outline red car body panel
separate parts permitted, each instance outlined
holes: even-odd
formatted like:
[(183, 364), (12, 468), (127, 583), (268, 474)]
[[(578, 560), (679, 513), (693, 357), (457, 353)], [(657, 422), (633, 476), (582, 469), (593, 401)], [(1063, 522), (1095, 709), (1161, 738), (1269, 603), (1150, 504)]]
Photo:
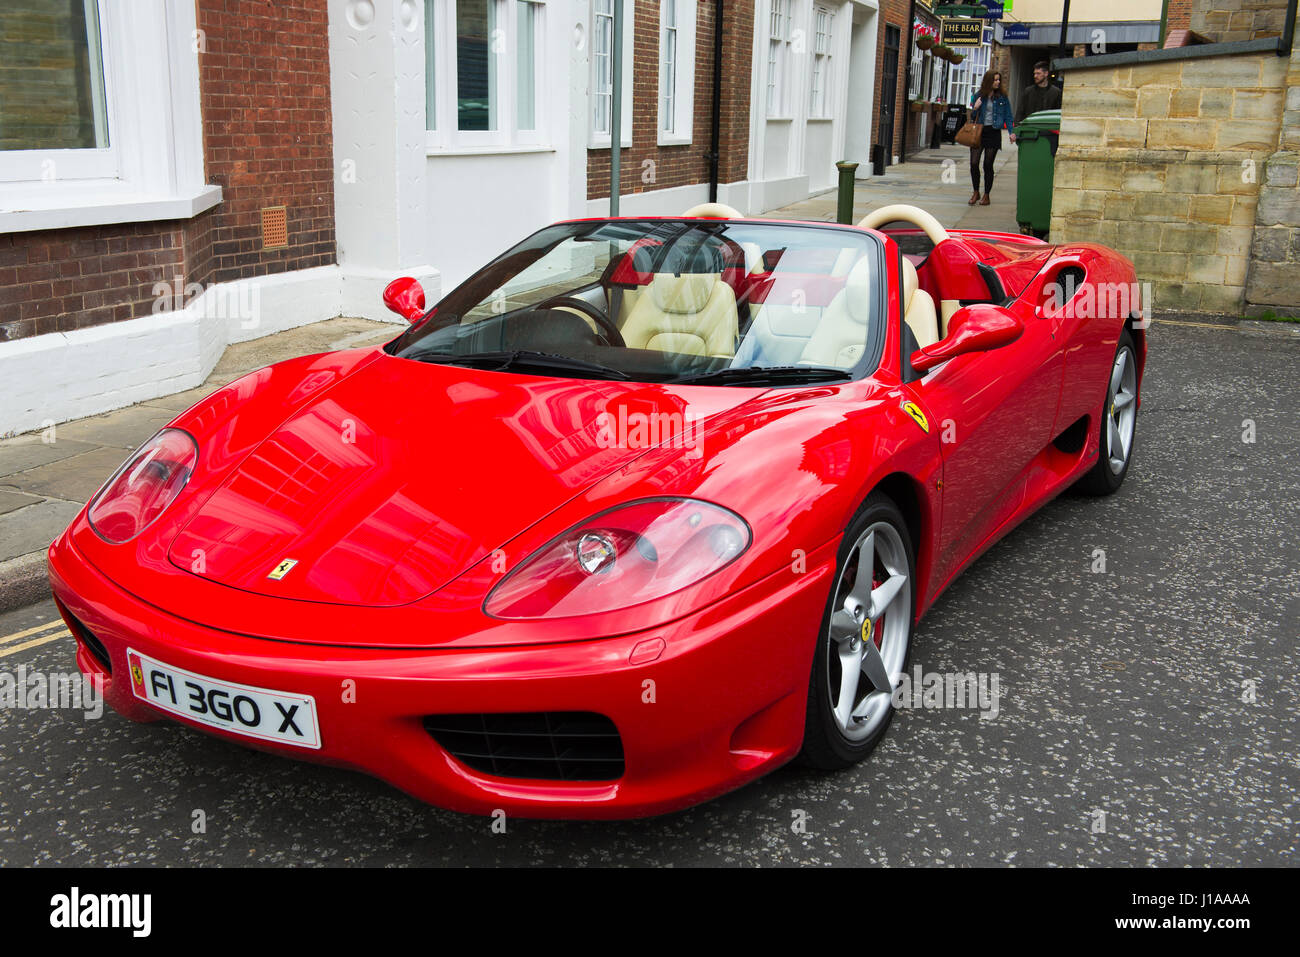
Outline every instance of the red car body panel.
[[(864, 379), (834, 385), (767, 388), (668, 385), (534, 376), (417, 363), (372, 348), (292, 360), (238, 379), (172, 421), (195, 437), (201, 459), (183, 493), (142, 536), (122, 546), (101, 539), (82, 512), (49, 550), (52, 589), (78, 642), (78, 665), (104, 677), (108, 703), (136, 721), (165, 716), (131, 694), (126, 648), (215, 679), (315, 696), (323, 747), (312, 753), (175, 719), (248, 746), (372, 773), (425, 801), (470, 813), (629, 818), (679, 809), (729, 790), (794, 758), (802, 739), (809, 673), (844, 529), (871, 490), (884, 487), (909, 512), (916, 542), (917, 618), (977, 554), (1093, 466), (1108, 371), (1127, 315), (1085, 316), (1045, 307), (1043, 286), (1066, 266), (1084, 270), (1087, 282), (1134, 283), (1131, 263), (1099, 246), (1050, 247), (1018, 235), (957, 233), (920, 268), (921, 288), (958, 289), (958, 264), (987, 260), (1018, 298), (1005, 306), (1025, 324), (1023, 334), (1007, 347), (955, 357), (922, 377), (904, 382), (898, 247), (886, 241), (889, 323), (879, 369)], [(485, 614), (484, 598), (506, 573), (564, 530), (620, 503), (663, 496), (691, 497), (725, 506), (747, 522), (753, 542), (740, 558), (685, 590), (631, 608), (576, 618), (506, 621)], [(585, 783), (508, 778), (471, 770), (443, 750), (420, 724), (424, 715), (578, 710), (610, 717), (623, 741), (626, 772), (615, 781)], [(701, 422), (698, 455), (668, 444), (643, 449), (605, 448), (597, 439), (597, 417), (634, 411), (677, 413)], [(273, 583), (266, 574), (286, 556), (301, 561), (303, 574)], [(108, 652), (111, 675), (90, 651), (86, 631)], [(1056, 439), (1073, 426), (1088, 436), (1074, 447)], [(906, 401), (923, 409), (928, 429), (902, 410)], [(355, 681), (355, 701), (340, 693), (345, 680)], [(1137, 329), (1140, 371), (1146, 341)]]

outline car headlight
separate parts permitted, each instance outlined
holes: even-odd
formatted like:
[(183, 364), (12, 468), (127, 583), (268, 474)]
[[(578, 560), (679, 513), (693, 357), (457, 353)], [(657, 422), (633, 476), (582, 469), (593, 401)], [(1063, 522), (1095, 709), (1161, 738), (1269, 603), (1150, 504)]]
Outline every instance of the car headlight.
[(749, 547), (752, 538), (746, 522), (727, 509), (694, 499), (649, 499), (620, 506), (593, 517), (561, 534), (526, 560), (491, 591), (483, 608), (487, 614), (502, 619), (528, 619), (582, 616), (626, 608), (666, 596), (698, 582), (731, 563)]
[(194, 439), (186, 432), (175, 429), (164, 429), (140, 447), (100, 490), (92, 501), (87, 516), (92, 527), (100, 537), (113, 544), (122, 544), (136, 537), (158, 518), (183, 490), (197, 462), (198, 450)]

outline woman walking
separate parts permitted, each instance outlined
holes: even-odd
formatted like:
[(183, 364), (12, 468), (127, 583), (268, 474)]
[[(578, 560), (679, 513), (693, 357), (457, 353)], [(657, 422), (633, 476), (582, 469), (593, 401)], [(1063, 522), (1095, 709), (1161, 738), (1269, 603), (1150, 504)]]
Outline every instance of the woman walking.
[[(972, 121), (983, 124), (982, 141), (970, 150), (970, 166), (973, 189), (968, 205), (989, 205), (994, 175), (994, 161), (1002, 141), (1002, 130), (1006, 129), (1010, 134), (1012, 144), (1017, 139), (1012, 131), (1012, 107), (1002, 88), (1001, 72), (989, 71), (984, 74), (980, 88), (972, 97)], [(980, 168), (981, 154), (983, 158), (984, 188), (982, 199), (980, 193)]]

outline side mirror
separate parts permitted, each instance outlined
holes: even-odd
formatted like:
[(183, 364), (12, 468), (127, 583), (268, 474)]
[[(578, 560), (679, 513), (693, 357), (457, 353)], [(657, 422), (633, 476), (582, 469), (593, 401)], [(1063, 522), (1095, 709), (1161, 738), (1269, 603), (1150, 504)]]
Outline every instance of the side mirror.
[(950, 319), (948, 335), (942, 340), (912, 353), (910, 361), (913, 370), (922, 373), (954, 357), (968, 353), (992, 350), (1006, 345), (1018, 339), (1023, 331), (1023, 323), (1005, 309), (989, 304), (974, 304), (957, 310)]
[(413, 323), (422, 317), (425, 311), (425, 295), (422, 286), (416, 279), (409, 277), (401, 277), (390, 282), (384, 290), (382, 296), (385, 306), (391, 311), (403, 317), (409, 322)]

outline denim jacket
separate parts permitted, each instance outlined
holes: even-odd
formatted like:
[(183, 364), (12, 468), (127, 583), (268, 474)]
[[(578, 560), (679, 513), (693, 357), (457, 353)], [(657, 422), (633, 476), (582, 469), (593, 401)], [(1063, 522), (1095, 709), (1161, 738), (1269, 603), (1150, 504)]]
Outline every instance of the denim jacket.
[[(1003, 94), (995, 93), (986, 102), (982, 103), (979, 112), (971, 116), (971, 121), (981, 123), (987, 128), (1013, 130), (1013, 117), (1011, 105), (1008, 97)], [(971, 97), (971, 107), (979, 97), (979, 92), (975, 91)]]

